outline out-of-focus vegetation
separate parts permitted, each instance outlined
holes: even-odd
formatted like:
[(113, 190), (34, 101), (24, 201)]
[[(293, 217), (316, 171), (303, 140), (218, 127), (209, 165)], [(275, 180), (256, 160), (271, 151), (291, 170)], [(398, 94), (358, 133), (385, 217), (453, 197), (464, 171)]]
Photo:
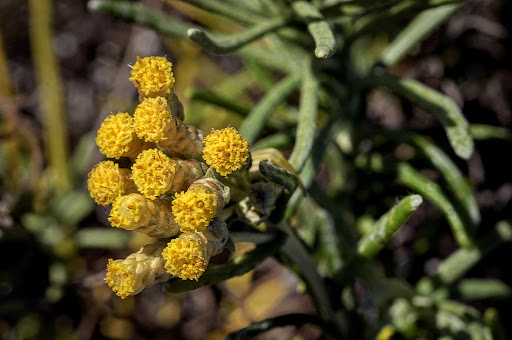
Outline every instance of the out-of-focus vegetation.
[[(510, 32), (507, 28), (511, 6), (507, 1), (373, 1), (369, 0), (183, 1), (98, 1), (4, 0), (0, 4), (0, 339), (178, 338), (195, 339), (245, 338), (259, 334), (264, 338), (430, 339), (508, 339), (512, 331), (503, 316), (509, 315), (512, 280), (507, 261), (511, 254), (512, 222), (512, 169), (506, 160), (512, 140)], [(164, 289), (158, 285), (121, 301), (104, 282), (107, 258), (123, 258), (152, 239), (110, 227), (107, 210), (94, 205), (85, 186), (88, 172), (101, 158), (94, 143), (95, 131), (109, 112), (134, 112), (138, 95), (127, 77), (137, 56), (164, 55), (175, 64), (176, 91), (184, 107), (186, 121), (205, 130), (234, 126), (250, 141), (253, 151), (274, 146), (287, 157), (308, 190), (305, 197), (300, 190), (279, 199), (264, 231), (242, 223), (231, 224), (237, 253), (215, 257), (202, 282), (169, 280)], [(236, 265), (256, 264), (249, 255), (255, 253), (266, 259), (254, 270), (227, 280), (236, 270)]]

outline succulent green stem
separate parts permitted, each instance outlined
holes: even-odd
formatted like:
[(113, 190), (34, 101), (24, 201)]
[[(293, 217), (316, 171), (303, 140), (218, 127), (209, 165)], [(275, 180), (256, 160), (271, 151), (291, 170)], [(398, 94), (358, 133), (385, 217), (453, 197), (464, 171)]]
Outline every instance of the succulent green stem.
[(333, 32), (330, 26), (318, 9), (309, 2), (305, 1), (293, 1), (292, 7), (296, 15), (304, 21), (306, 22), (310, 34), (315, 42), (315, 56), (318, 58), (328, 58), (332, 56), (336, 50), (336, 40)]
[(289, 21), (285, 18), (281, 17), (276, 17), (254, 25), (245, 30), (230, 36), (224, 36), (209, 34), (200, 29), (194, 28), (189, 29), (187, 33), (189, 38), (210, 52), (216, 54), (227, 54), (263, 36), (268, 33), (276, 30), (284, 26)]
[(468, 232), (468, 228), (464, 223), (462, 219), (439, 185), (423, 176), (408, 164), (404, 162), (398, 164), (397, 171), (398, 178), (401, 183), (422, 195), (443, 212), (451, 228), (455, 238), (458, 244), (465, 248), (469, 248), (473, 246), (473, 242)]
[(160, 12), (148, 8), (138, 3), (115, 0), (90, 0), (88, 3), (88, 8), (92, 11), (96, 11), (111, 15), (118, 18), (154, 29), (156, 31), (163, 34), (184, 39), (187, 38), (187, 32), (193, 25), (183, 23)]
[(401, 59), (436, 28), (446, 21), (454, 12), (462, 6), (460, 2), (454, 4), (450, 4), (426, 10), (420, 14), (407, 25), (400, 33), (386, 48), (381, 54), (377, 65), (387, 67), (391, 66)]
[(483, 238), (474, 246), (468, 249), (464, 248), (459, 249), (453, 253), (438, 266), (437, 276), (441, 282), (448, 285), (452, 283), (464, 274), (475, 265), (487, 254), (501, 244), (508, 241), (512, 240), (512, 225), (508, 222), (502, 221), (497, 223), (495, 229), (488, 234)]
[(473, 140), (469, 133), (469, 124), (459, 108), (451, 98), (415, 80), (398, 77), (384, 73), (371, 76), (364, 81), (374, 86), (381, 86), (386, 88), (399, 95), (404, 97), (420, 107), (433, 114), (441, 123), (445, 128), (449, 142), (457, 155), (463, 159), (467, 159), (472, 155), (474, 147)]
[(423, 137), (419, 135), (415, 135), (411, 138), (414, 145), (418, 147), (421, 151), (440, 173), (462, 207), (465, 213), (470, 219), (471, 232), (474, 232), (477, 226), (480, 222), (480, 212), (475, 198), (469, 185), (456, 165), (443, 151)]
[(318, 113), (318, 99), (319, 81), (313, 71), (311, 59), (309, 57), (304, 63), (304, 73), (302, 79), (301, 93), (295, 145), (291, 155), (290, 154), (289, 162), (299, 173), (311, 153), (317, 129), (316, 124), (316, 120)]
[(417, 210), (417, 209), (423, 201), (422, 197), (419, 195), (409, 195), (403, 199), (390, 210), (381, 217), (373, 226), (371, 232), (363, 237), (358, 244), (358, 254), (366, 258), (372, 258), (383, 248), (398, 229), (406, 222), (413, 212)]
[(298, 85), (300, 83), (301, 75), (297, 73), (292, 73), (277, 84), (270, 90), (266, 94), (254, 108), (240, 126), (239, 132), (243, 136), (252, 144), (263, 128), (270, 115), (277, 106), (281, 104), (284, 100)]

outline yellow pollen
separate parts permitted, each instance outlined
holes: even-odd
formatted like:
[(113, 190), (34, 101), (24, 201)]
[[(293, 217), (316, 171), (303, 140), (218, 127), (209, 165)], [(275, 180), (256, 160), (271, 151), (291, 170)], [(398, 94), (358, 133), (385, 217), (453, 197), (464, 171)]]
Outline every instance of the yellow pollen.
[(177, 238), (168, 243), (168, 246), (162, 251), (162, 256), (166, 261), (165, 267), (167, 272), (184, 280), (196, 280), (200, 277), (207, 267), (208, 261), (203, 253), (202, 247), (199, 241), (183, 238)]

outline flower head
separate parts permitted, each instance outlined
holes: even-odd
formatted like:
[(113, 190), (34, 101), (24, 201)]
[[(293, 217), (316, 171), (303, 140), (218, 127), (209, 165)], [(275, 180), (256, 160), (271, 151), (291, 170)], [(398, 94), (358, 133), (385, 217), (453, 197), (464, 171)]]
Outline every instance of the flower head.
[(115, 293), (123, 299), (133, 294), (135, 290), (136, 281), (134, 269), (124, 263), (123, 264), (123, 260), (117, 260), (109, 259), (107, 267), (107, 273), (105, 279), (106, 283), (110, 286)]
[(138, 252), (130, 254), (126, 259), (115, 260), (109, 259), (107, 267), (107, 273), (105, 279), (106, 283), (110, 286), (115, 293), (123, 299), (129, 296), (137, 294), (145, 288), (169, 279), (169, 275), (166, 271), (164, 265), (164, 260), (161, 253), (166, 245), (165, 241), (147, 245), (141, 248)]
[(175, 173), (176, 162), (163, 153), (161, 150), (153, 149), (149, 149), (140, 153), (132, 167), (133, 180), (142, 194), (148, 198), (154, 199), (158, 196), (167, 192), (172, 185)]
[(132, 68), (129, 80), (132, 81), (139, 91), (140, 97), (152, 97), (165, 96), (169, 94), (174, 85), (175, 81), (173, 76), (172, 65), (165, 57), (146, 57), (142, 59), (137, 56), (137, 60)]
[(113, 158), (118, 159), (122, 156), (132, 156), (134, 152), (139, 152), (143, 142), (137, 137), (133, 128), (133, 117), (126, 113), (119, 113), (107, 116), (100, 126), (97, 132), (96, 142), (101, 152), (109, 158)]
[(209, 192), (203, 188), (197, 187), (175, 195), (175, 198), (172, 203), (172, 210), (176, 221), (180, 226), (181, 232), (188, 232), (203, 231), (207, 226), (216, 214), (218, 202), (215, 194)]
[(105, 206), (111, 204), (118, 196), (134, 189), (133, 184), (129, 178), (131, 172), (127, 169), (120, 169), (118, 165), (112, 161), (103, 161), (96, 165), (91, 171), (88, 176), (88, 181), (87, 181), (89, 193), (96, 203)]
[(133, 193), (129, 195), (120, 196), (113, 202), (109, 220), (113, 227), (144, 233), (152, 237), (162, 238), (175, 236), (180, 232), (180, 228), (174, 219), (172, 212), (172, 207), (171, 203), (165, 200), (158, 199), (152, 200), (138, 193)]
[(134, 195), (119, 196), (114, 200), (110, 214), (109, 220), (114, 227), (121, 228), (121, 226), (129, 226), (136, 225), (140, 221), (144, 211), (146, 207), (144, 203), (144, 196), (133, 194)]
[(165, 268), (169, 274), (179, 277), (184, 280), (197, 280), (205, 270), (208, 264), (209, 260), (207, 257), (205, 244), (199, 240), (188, 238), (180, 238), (182, 237), (171, 240), (161, 254), (166, 261)]
[(214, 130), (207, 136), (204, 139), (203, 157), (208, 165), (212, 166), (213, 168), (223, 176), (225, 176), (239, 169), (246, 164), (249, 157), (249, 145), (246, 139), (241, 136), (236, 129), (232, 127), (219, 130)]
[(138, 136), (148, 142), (158, 142), (167, 139), (165, 132), (167, 127), (171, 121), (171, 113), (167, 101), (164, 97), (157, 97), (155, 98), (146, 98), (137, 107), (134, 114), (134, 129)]

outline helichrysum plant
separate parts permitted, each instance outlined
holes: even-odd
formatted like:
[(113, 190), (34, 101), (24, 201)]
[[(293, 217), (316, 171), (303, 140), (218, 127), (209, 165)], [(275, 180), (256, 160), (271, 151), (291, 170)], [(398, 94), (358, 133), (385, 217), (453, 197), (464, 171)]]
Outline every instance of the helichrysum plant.
[[(109, 221), (113, 227), (142, 233), (158, 239), (155, 244), (146, 246), (123, 260), (108, 260), (106, 282), (121, 299), (137, 294), (145, 288), (166, 280), (171, 276), (184, 280), (198, 280), (208, 266), (210, 258), (220, 253), (228, 241), (229, 234), (226, 221), (237, 212), (243, 216), (243, 210), (236, 208), (236, 200), (231, 199), (231, 185), (249, 197), (252, 187), (258, 182), (250, 183), (248, 167), (251, 157), (249, 143), (232, 127), (211, 131), (205, 138), (201, 131), (184, 123), (174, 115), (167, 102), (174, 85), (172, 64), (163, 57), (138, 58), (132, 69), (132, 80), (138, 90), (141, 101), (133, 115), (122, 113), (108, 116), (98, 129), (96, 141), (102, 153), (112, 159), (127, 158), (132, 168), (123, 168), (112, 160), (103, 161), (95, 166), (89, 174), (88, 187), (91, 195), (97, 203), (106, 206), (111, 205)], [(229, 181), (229, 176), (234, 174), (245, 179), (241, 184)], [(228, 204), (234, 207), (222, 213)]]
[[(499, 317), (492, 308), (477, 309), (460, 301), (511, 297), (511, 289), (499, 280), (463, 278), (482, 258), (512, 236), (511, 222), (485, 219), (475, 198), (473, 182), (459, 166), (472, 157), (477, 139), (509, 139), (511, 134), (493, 126), (470, 124), (456, 102), (440, 90), (399, 75), (401, 69), (389, 70), (466, 3), (458, 0), (423, 1), (325, 0), (226, 1), (188, 0), (183, 2), (238, 23), (238, 32), (227, 35), (173, 18), (134, 2), (111, 0), (90, 0), (89, 8), (152, 28), (165, 35), (190, 40), (212, 54), (234, 53), (242, 60), (262, 92), (256, 103), (241, 103), (239, 96), (202, 89), (192, 89), (191, 98), (214, 104), (243, 117), (242, 124), (205, 133), (184, 123), (184, 109), (175, 93), (176, 80), (170, 62), (164, 57), (137, 58), (130, 79), (138, 90), (140, 103), (134, 113), (117, 113), (105, 118), (96, 140), (101, 152), (111, 159), (95, 167), (89, 177), (89, 191), (99, 205), (113, 204), (110, 220), (113, 226), (157, 236), (158, 242), (122, 260), (110, 260), (106, 280), (118, 296), (128, 297), (155, 283), (165, 281), (164, 289), (171, 294), (214, 284), (249, 271), (266, 258), (274, 255), (299, 275), (316, 305), (317, 315), (291, 314), (265, 319), (230, 335), (231, 339), (245, 339), (276, 327), (309, 323), (319, 327), (327, 339), (500, 339)], [(440, 235), (453, 241), (452, 252), (433, 269), (414, 278), (419, 263), (400, 260), (400, 267), (377, 256), (386, 248), (398, 259), (391, 238), (408, 222), (418, 230), (413, 252), (426, 252)], [(421, 127), (392, 129), (368, 120), (368, 93), (377, 89), (389, 92), (434, 117)], [(229, 261), (211, 265), (211, 259), (242, 241), (254, 243), (254, 249)], [(245, 76), (231, 79), (238, 88), (247, 88)], [(132, 168), (116, 165), (121, 156), (130, 164)], [(438, 216), (424, 212), (437, 208)], [(166, 1), (178, 9), (178, 2)]]

